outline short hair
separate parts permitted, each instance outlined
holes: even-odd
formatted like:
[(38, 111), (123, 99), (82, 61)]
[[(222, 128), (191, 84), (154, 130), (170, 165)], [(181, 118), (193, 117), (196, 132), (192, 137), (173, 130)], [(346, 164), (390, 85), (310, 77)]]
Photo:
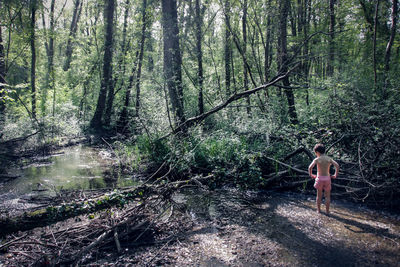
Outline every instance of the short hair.
[(325, 146), (322, 144), (316, 144), (314, 147), (314, 152), (318, 152), (322, 154), (326, 153), (325, 152)]

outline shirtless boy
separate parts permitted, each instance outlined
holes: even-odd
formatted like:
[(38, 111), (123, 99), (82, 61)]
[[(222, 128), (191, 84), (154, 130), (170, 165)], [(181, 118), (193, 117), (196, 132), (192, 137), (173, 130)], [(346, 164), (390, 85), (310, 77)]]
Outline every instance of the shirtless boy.
[[(325, 199), (326, 213), (329, 214), (330, 199), (331, 185), (331, 178), (336, 179), (339, 171), (339, 167), (338, 163), (329, 157), (325, 155), (325, 148), (323, 144), (318, 144), (314, 146), (314, 151), (317, 157), (313, 161), (308, 168), (309, 174), (311, 178), (316, 179), (314, 186), (317, 190), (317, 196), (316, 200), (317, 208), (318, 213), (320, 213), (320, 209), (322, 198), (323, 190), (325, 194)], [(331, 176), (330, 173), (330, 166), (333, 164), (335, 168), (335, 174)], [(313, 175), (312, 171), (315, 165), (317, 165), (317, 175)]]

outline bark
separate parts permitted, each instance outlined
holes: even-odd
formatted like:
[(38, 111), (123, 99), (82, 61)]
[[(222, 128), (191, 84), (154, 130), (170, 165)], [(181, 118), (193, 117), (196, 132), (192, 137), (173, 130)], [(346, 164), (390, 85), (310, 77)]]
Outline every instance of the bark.
[[(265, 82), (269, 80), (270, 68), (270, 56), (272, 48), (271, 45), (272, 34), (271, 15), (269, 14), (267, 18), (267, 23), (266, 36), (264, 54), (264, 76)], [(268, 3), (267, 7), (270, 8), (271, 8), (271, 0), (269, 0)], [(267, 94), (268, 96), (268, 92), (267, 90)]]
[[(117, 72), (115, 72), (119, 75), (115, 75), (114, 78), (113, 84), (116, 89), (116, 93), (117, 92), (123, 88), (125, 79), (123, 78), (125, 74), (126, 68), (126, 64), (125, 60), (127, 51), (127, 43), (126, 39), (127, 35), (128, 20), (129, 14), (130, 4), (130, 0), (126, 0), (125, 3), (124, 19), (123, 26), (122, 35), (122, 39), (120, 51), (121, 51), (118, 58), (117, 68), (118, 68)], [(120, 81), (118, 84), (118, 80)]]
[(35, 35), (36, 13), (37, 7), (36, 0), (31, 0), (30, 5), (31, 20), (30, 21), (30, 37), (31, 59), (31, 71), (30, 75), (31, 79), (30, 83), (31, 85), (31, 112), (32, 116), (36, 121), (36, 56)]
[(389, 74), (390, 67), (391, 49), (393, 45), (395, 37), (397, 24), (398, 3), (398, 0), (393, 0), (392, 8), (391, 13), (392, 13), (391, 18), (391, 24), (390, 37), (386, 47), (385, 56), (385, 81), (384, 96), (385, 96), (387, 92), (386, 91), (388, 84), (388, 80), (387, 78)]
[(107, 16), (106, 21), (106, 47), (105, 51), (104, 64), (107, 69), (107, 74), (103, 68), (103, 73), (104, 77), (103, 80), (106, 85), (107, 89), (107, 103), (104, 115), (104, 126), (108, 127), (111, 122), (111, 116), (113, 112), (112, 108), (114, 100), (114, 83), (112, 77), (112, 65), (114, 45), (114, 37), (113, 39), (114, 31), (114, 22), (115, 0), (109, 0), (108, 5), (108, 9), (106, 15)]
[[(229, 28), (225, 22), (225, 34), (224, 51), (225, 79), (226, 97), (230, 96), (231, 92), (231, 59), (232, 53), (231, 40), (231, 36)], [(225, 0), (224, 8), (225, 10), (225, 14), (226, 20), (230, 20), (230, 2), (229, 0)]]
[(131, 90), (133, 86), (134, 78), (135, 76), (136, 78), (137, 61), (139, 52), (137, 50), (136, 55), (136, 59), (132, 69), (131, 76), (130, 74), (128, 85), (126, 89), (124, 104), (122, 111), (121, 111), (119, 119), (117, 124), (118, 130), (118, 132), (123, 133), (127, 132), (126, 129), (128, 122), (129, 113), (128, 110), (130, 103)]
[(163, 46), (164, 56), (164, 74), (171, 102), (172, 108), (175, 116), (175, 120), (179, 125), (185, 121), (184, 111), (181, 66), (182, 63), (181, 54), (179, 43), (179, 31), (177, 19), (177, 11), (176, 0), (162, 0), (162, 16), (163, 36), (164, 42)]
[[(247, 62), (245, 60), (246, 57), (247, 39), (247, 0), (244, 0), (243, 7), (242, 29), (243, 39), (243, 56), (244, 54), (243, 61), (243, 65), (244, 85), (244, 91), (248, 90), (248, 85), (249, 81), (248, 80)], [(250, 97), (246, 97), (247, 103), (247, 113), (249, 117), (251, 114), (251, 107)]]
[(82, 8), (82, 3), (84, 3), (79, 1), (81, 0), (75, 0), (74, 4), (74, 8), (72, 20), (70, 25), (70, 29), (66, 50), (66, 59), (63, 68), (64, 71), (66, 71), (70, 68), (70, 64), (72, 59), (73, 47), (73, 40), (75, 39), (78, 23), (79, 21)]
[(377, 32), (378, 19), (378, 15), (380, 0), (377, 0), (377, 2), (375, 8), (374, 25), (373, 44), (373, 61), (374, 79), (374, 87), (376, 90), (377, 84), (377, 67), (376, 50)]
[(334, 71), (335, 50), (335, 33), (334, 35), (335, 27), (335, 15), (334, 8), (335, 0), (329, 0), (329, 31), (330, 35), (329, 40), (329, 52), (327, 68), (327, 76), (332, 76)]
[[(45, 44), (47, 57), (47, 70), (45, 78), (45, 84), (42, 96), (42, 111), (44, 115), (46, 111), (46, 105), (47, 93), (53, 89), (53, 97), (52, 114), (54, 118), (55, 112), (55, 99), (54, 74), (54, 18), (55, 0), (51, 0), (50, 9), (50, 15), (49, 13), (50, 22), (48, 34), (48, 42), (46, 38)], [(44, 12), (43, 14), (43, 25), (44, 29), (46, 29), (44, 17)]]
[(103, 64), (103, 76), (101, 82), (101, 86), (97, 103), (96, 109), (93, 117), (91, 121), (91, 128), (97, 130), (101, 130), (103, 123), (102, 119), (105, 108), (106, 103), (106, 99), (107, 93), (110, 93), (110, 88), (112, 85), (111, 75), (112, 73), (112, 69), (111, 62), (112, 64), (113, 42), (113, 28), (114, 6), (114, 0), (107, 0), (105, 7), (104, 13), (106, 26), (104, 51)]
[[(280, 13), (279, 25), (278, 48), (278, 72), (282, 73), (286, 73), (288, 69), (287, 40), (287, 22), (289, 7), (289, 0), (280, 1), (279, 7)], [(284, 91), (287, 99), (288, 105), (288, 110), (290, 122), (293, 124), (297, 124), (298, 122), (297, 115), (295, 107), (295, 101), (293, 91), (290, 87), (290, 83), (288, 75), (283, 79)]]
[[(2, 35), (2, 28), (0, 24), (0, 132), (2, 132), (3, 126), (4, 128), (5, 118), (5, 100), (4, 98), (5, 94), (3, 90), (5, 89), (3, 85), (1, 85), (6, 83), (5, 78), (6, 72), (5, 59), (3, 42)], [(2, 138), (2, 134), (0, 133), (0, 139)]]
[(204, 113), (203, 87), (203, 63), (202, 42), (202, 18), (200, 6), (200, 0), (196, 0), (195, 7), (196, 19), (195, 17), (196, 23), (196, 50), (198, 67), (197, 84), (199, 92), (198, 99), (198, 113), (200, 114)]
[(147, 6), (147, 0), (143, 0), (142, 15), (142, 23), (141, 36), (139, 53), (137, 70), (136, 81), (136, 106), (135, 104), (136, 110), (136, 114), (135, 114), (138, 118), (140, 115), (140, 108), (141, 104), (140, 99), (140, 92), (141, 94), (140, 87), (141, 72), (144, 53), (144, 48), (146, 35), (147, 21), (147, 16), (146, 12)]

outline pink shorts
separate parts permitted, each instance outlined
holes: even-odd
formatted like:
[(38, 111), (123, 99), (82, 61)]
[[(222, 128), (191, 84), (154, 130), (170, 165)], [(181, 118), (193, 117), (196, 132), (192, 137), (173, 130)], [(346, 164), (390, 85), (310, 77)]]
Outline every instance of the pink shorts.
[(321, 176), (317, 177), (314, 184), (314, 189), (315, 187), (318, 191), (319, 190), (331, 191), (331, 181), (330, 176)]

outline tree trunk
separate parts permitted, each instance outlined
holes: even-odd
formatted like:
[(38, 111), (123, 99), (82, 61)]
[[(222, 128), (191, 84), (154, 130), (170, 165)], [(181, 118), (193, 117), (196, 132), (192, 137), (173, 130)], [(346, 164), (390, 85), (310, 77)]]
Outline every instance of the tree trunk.
[(177, 19), (177, 11), (176, 0), (162, 0), (162, 17), (163, 35), (164, 43), (163, 47), (164, 55), (164, 74), (168, 89), (175, 118), (175, 122), (179, 124), (185, 121), (184, 111), (181, 66), (182, 61), (179, 43), (179, 31)]
[(133, 85), (134, 78), (136, 77), (136, 72), (138, 57), (139, 52), (137, 50), (136, 55), (136, 57), (134, 65), (132, 69), (132, 72), (129, 78), (128, 87), (127, 85), (125, 96), (124, 105), (122, 110), (117, 124), (118, 132), (122, 133), (126, 133), (126, 127), (128, 123), (128, 114), (129, 116), (128, 110), (130, 103), (131, 90)]
[(396, 31), (397, 22), (398, 4), (398, 0), (393, 0), (392, 9), (391, 21), (391, 25), (390, 38), (387, 44), (385, 54), (385, 83), (383, 95), (385, 98), (387, 95), (387, 89), (389, 81), (388, 80), (390, 65), (391, 49), (393, 45), (395, 37)]
[[(248, 72), (245, 59), (246, 58), (247, 42), (247, 0), (244, 0), (243, 7), (242, 29), (243, 39), (243, 65), (244, 85), (244, 90), (247, 91), (248, 89)], [(246, 97), (247, 103), (247, 113), (250, 117), (251, 113), (251, 107), (250, 96)]]
[[(287, 59), (288, 61), (287, 48), (287, 22), (289, 7), (289, 0), (284, 0), (279, 3), (280, 16), (279, 23), (278, 50), (278, 72), (282, 73), (286, 73), (288, 70), (288, 64)], [(284, 90), (287, 99), (288, 105), (288, 111), (291, 124), (297, 124), (298, 122), (297, 115), (295, 107), (295, 101), (293, 91), (290, 87), (290, 82), (287, 76), (283, 79)]]
[[(226, 96), (229, 97), (231, 93), (231, 57), (232, 53), (231, 40), (231, 34), (228, 26), (226, 24), (228, 23), (225, 23), (225, 32), (224, 53), (225, 73), (225, 84)], [(224, 6), (226, 20), (230, 20), (230, 0), (225, 0), (225, 8)]]
[(105, 21), (106, 26), (104, 51), (103, 64), (103, 76), (101, 82), (101, 86), (97, 103), (96, 109), (93, 117), (91, 121), (91, 128), (96, 130), (100, 130), (103, 126), (102, 119), (105, 107), (107, 93), (114, 93), (109, 89), (112, 85), (112, 81), (111, 77), (112, 72), (112, 68), (113, 38), (113, 26), (114, 8), (115, 4), (114, 0), (107, 0), (104, 11)]
[(139, 53), (138, 64), (136, 79), (136, 104), (135, 106), (136, 110), (136, 114), (135, 114), (138, 118), (140, 115), (140, 104), (141, 106), (140, 97), (140, 92), (141, 94), (140, 87), (141, 72), (144, 53), (144, 49), (146, 33), (147, 23), (147, 17), (146, 13), (147, 5), (147, 0), (143, 0), (142, 15), (142, 24), (141, 37)]
[(67, 71), (70, 67), (73, 49), (73, 39), (74, 41), (76, 35), (77, 27), (81, 12), (82, 8), (82, 3), (84, 3), (79, 1), (81, 0), (75, 0), (74, 4), (74, 8), (73, 15), (70, 27), (69, 37), (68, 38), (66, 50), (66, 59), (63, 68), (64, 71)]
[(1, 85), (6, 83), (5, 78), (6, 73), (5, 58), (3, 42), (2, 35), (2, 28), (0, 24), (0, 140), (2, 137), (2, 130), (4, 126), (5, 120), (5, 102), (4, 97), (5, 95), (3, 89), (4, 91), (4, 87), (5, 86)]
[(200, 114), (204, 113), (203, 89), (203, 63), (202, 42), (202, 18), (200, 4), (200, 0), (196, 0), (195, 6), (196, 20), (196, 49), (198, 68), (197, 83), (199, 92), (198, 99), (198, 113)]
[(329, 22), (330, 20), (329, 27), (329, 53), (328, 58), (327, 71), (326, 69), (327, 76), (332, 76), (334, 72), (335, 49), (335, 32), (334, 34), (335, 28), (335, 17), (334, 8), (335, 0), (329, 0)]
[(376, 49), (377, 33), (378, 15), (380, 0), (377, 0), (375, 8), (374, 24), (373, 43), (373, 61), (374, 79), (374, 87), (376, 91), (377, 83), (377, 68)]
[(31, 59), (31, 72), (30, 77), (31, 75), (31, 99), (32, 103), (31, 104), (32, 108), (31, 109), (32, 116), (36, 121), (36, 83), (35, 85), (36, 79), (36, 55), (35, 38), (35, 34), (36, 12), (37, 9), (36, 4), (36, 0), (31, 0), (30, 5), (31, 18), (30, 25), (30, 37)]
[[(55, 0), (51, 0), (50, 9), (50, 15), (49, 13), (50, 22), (48, 34), (48, 41), (46, 38), (45, 43), (47, 58), (47, 71), (45, 77), (45, 84), (43, 89), (42, 98), (42, 112), (44, 116), (46, 112), (46, 105), (47, 93), (53, 89), (53, 103), (52, 114), (54, 118), (55, 112), (55, 98), (54, 75), (54, 22), (54, 18)], [(44, 11), (43, 14), (43, 28), (46, 29), (45, 22)]]

